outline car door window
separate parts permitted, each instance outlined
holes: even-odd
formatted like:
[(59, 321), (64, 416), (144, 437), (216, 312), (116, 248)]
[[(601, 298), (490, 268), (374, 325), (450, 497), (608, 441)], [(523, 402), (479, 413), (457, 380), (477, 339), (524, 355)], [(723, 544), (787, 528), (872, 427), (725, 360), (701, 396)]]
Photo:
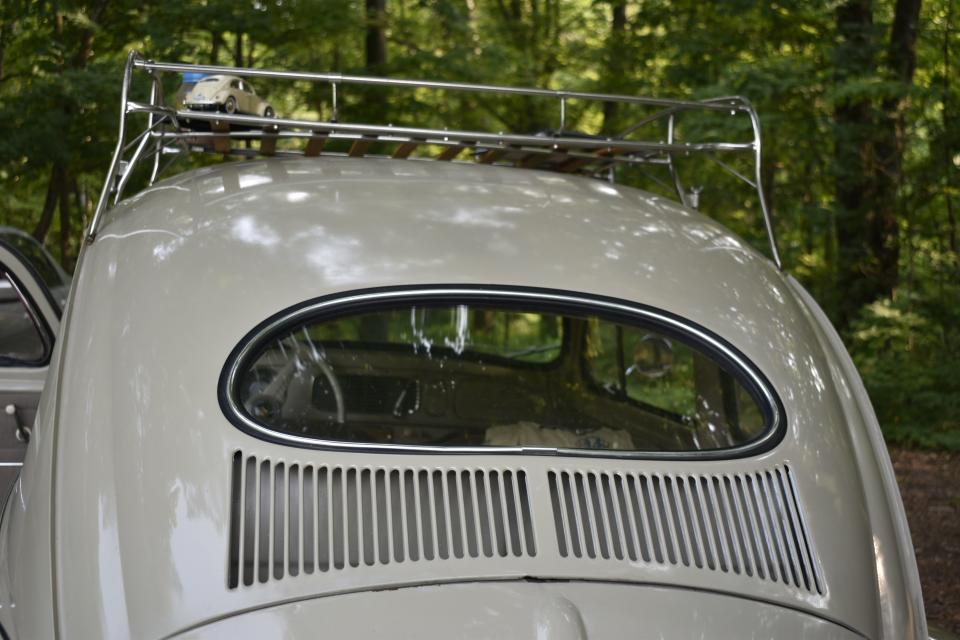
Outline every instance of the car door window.
[(33, 269), (35, 275), (51, 294), (50, 300), (56, 307), (56, 311), (62, 311), (70, 284), (70, 276), (57, 266), (48, 252), (34, 239), (26, 234), (6, 231), (0, 231), (0, 242), (4, 242), (14, 249), (20, 256), (22, 262)]
[(16, 235), (11, 235), (4, 238), (19, 252), (34, 269), (48, 288), (52, 289), (65, 284), (59, 272), (42, 249), (40, 244), (24, 236)]
[(48, 351), (48, 346), (35, 314), (26, 301), (20, 286), (6, 272), (0, 272), (0, 365), (10, 366), (23, 365), (38, 365), (45, 362)]

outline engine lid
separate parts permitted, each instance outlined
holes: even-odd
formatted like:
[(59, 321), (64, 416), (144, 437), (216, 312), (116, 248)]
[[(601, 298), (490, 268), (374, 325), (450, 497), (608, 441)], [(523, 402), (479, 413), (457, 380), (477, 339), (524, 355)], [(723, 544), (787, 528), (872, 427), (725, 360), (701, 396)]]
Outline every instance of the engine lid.
[(660, 587), (578, 582), (537, 582), (511, 581), (449, 584), (360, 593), (318, 598), (255, 611), (197, 628), (177, 637), (194, 640), (211, 640), (243, 637), (295, 639), (316, 637), (321, 629), (326, 637), (362, 639), (403, 638), (434, 639), (497, 639), (578, 640), (627, 637), (739, 639), (852, 640), (861, 636), (824, 619), (790, 609), (739, 598), (705, 592)]

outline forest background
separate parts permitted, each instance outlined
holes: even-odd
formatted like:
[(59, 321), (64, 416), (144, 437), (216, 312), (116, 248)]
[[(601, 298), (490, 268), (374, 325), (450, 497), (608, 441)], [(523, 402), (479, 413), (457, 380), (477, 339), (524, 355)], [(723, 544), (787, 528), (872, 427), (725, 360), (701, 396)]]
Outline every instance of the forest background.
[[(68, 269), (74, 264), (116, 141), (122, 66), (129, 49), (158, 60), (480, 82), (693, 99), (732, 94), (747, 96), (759, 110), (764, 136), (764, 178), (785, 265), (813, 294), (837, 326), (862, 373), (889, 443), (916, 448), (960, 450), (960, 157), (957, 0), (784, 0), (773, 2), (674, 0), (292, 0), (173, 2), (118, 0), (33, 2), (2, 0), (0, 7), (0, 224), (22, 227), (44, 243)], [(453, 101), (436, 91), (391, 100), (356, 91), (343, 96), (343, 114), (357, 121), (373, 117), (396, 123), (533, 132), (553, 125), (553, 118), (541, 104)], [(702, 208), (764, 251), (765, 239), (755, 194), (714, 184), (711, 171), (703, 170)], [(307, 108), (323, 116), (325, 95), (315, 85), (255, 83), (281, 113)], [(567, 127), (598, 134), (623, 129), (634, 113), (608, 106), (599, 110), (571, 108)]]

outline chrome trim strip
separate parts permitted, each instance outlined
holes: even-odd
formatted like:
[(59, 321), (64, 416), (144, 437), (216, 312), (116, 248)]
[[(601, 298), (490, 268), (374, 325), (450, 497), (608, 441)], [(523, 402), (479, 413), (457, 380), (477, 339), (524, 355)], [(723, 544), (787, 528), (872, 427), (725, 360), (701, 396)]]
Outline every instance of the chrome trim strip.
[(738, 96), (718, 98), (707, 101), (678, 100), (588, 92), (542, 89), (486, 84), (405, 79), (352, 75), (337, 73), (293, 72), (289, 71), (222, 66), (162, 62), (144, 59), (136, 56), (133, 63), (135, 67), (151, 71), (182, 72), (193, 72), (315, 82), (429, 89), (479, 92), (565, 99), (594, 100), (676, 108), (690, 107), (697, 108), (707, 108), (721, 111), (746, 108), (741, 105), (722, 104), (720, 101), (745, 100)]
[[(781, 434), (783, 416), (776, 396), (752, 364), (726, 345), (695, 325), (645, 307), (612, 301), (608, 299), (549, 292), (490, 287), (455, 287), (415, 288), (346, 294), (325, 299), (297, 308), (262, 325), (254, 334), (245, 336), (241, 349), (231, 354), (225, 380), (220, 391), (229, 411), (228, 418), (241, 421), (248, 431), (270, 440), (310, 448), (322, 448), (345, 451), (462, 454), (488, 454), (569, 455), (583, 457), (642, 459), (709, 459), (741, 457), (765, 448), (769, 442)], [(335, 308), (374, 301), (397, 301), (460, 296), (486, 296), (507, 300), (538, 301), (588, 307), (603, 311), (627, 314), (659, 324), (691, 337), (720, 353), (736, 366), (740, 374), (747, 376), (766, 402), (772, 418), (763, 436), (747, 444), (726, 449), (675, 452), (639, 451), (634, 452), (598, 451), (552, 447), (497, 447), (414, 445), (371, 443), (354, 443), (303, 437), (272, 430), (250, 419), (235, 400), (233, 392), (237, 385), (239, 369), (264, 340), (281, 327), (294, 325), (315, 315)]]

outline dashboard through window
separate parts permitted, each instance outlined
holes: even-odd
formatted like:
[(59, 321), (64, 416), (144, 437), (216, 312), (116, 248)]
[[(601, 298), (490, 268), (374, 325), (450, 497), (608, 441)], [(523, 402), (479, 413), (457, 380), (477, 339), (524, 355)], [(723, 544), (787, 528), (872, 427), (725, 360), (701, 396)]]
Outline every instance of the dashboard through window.
[(720, 452), (756, 443), (773, 430), (778, 416), (774, 400), (755, 371), (741, 370), (743, 362), (703, 340), (703, 332), (687, 335), (675, 321), (660, 322), (655, 314), (612, 312), (601, 305), (560, 304), (556, 301), (466, 295), (419, 299), (387, 298), (375, 304), (300, 310), (256, 336), (240, 352), (229, 373), (227, 406), (248, 426), (299, 444), (400, 446), (460, 449), (544, 449), (575, 452), (672, 453)]

